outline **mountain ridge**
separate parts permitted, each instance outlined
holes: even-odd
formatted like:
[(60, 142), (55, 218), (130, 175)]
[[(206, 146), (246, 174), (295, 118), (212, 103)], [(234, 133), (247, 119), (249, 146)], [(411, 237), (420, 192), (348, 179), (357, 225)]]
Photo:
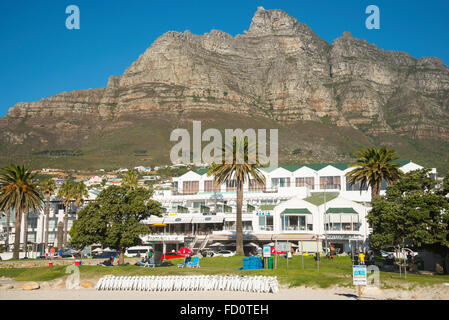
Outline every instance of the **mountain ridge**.
[[(0, 133), (3, 137), (5, 147), (14, 143), (25, 144), (35, 141), (34, 149), (61, 147), (69, 138), (49, 145), (47, 136), (56, 129), (63, 137), (76, 127), (88, 137), (95, 135), (99, 127), (106, 127), (108, 122), (121, 122), (121, 118), (134, 117), (150, 118), (164, 115), (179, 119), (198, 112), (209, 113), (218, 111), (243, 116), (255, 116), (272, 120), (277, 124), (294, 125), (310, 121), (343, 128), (351, 128), (366, 136), (372, 144), (378, 143), (384, 135), (398, 136), (413, 144), (421, 144), (422, 139), (432, 139), (446, 144), (449, 140), (449, 69), (439, 58), (427, 57), (416, 59), (407, 53), (380, 49), (363, 39), (354, 38), (349, 32), (345, 32), (330, 44), (321, 38), (309, 27), (281, 10), (267, 10), (259, 6), (247, 31), (234, 37), (217, 29), (199, 36), (188, 31), (182, 32), (169, 31), (160, 36), (119, 76), (110, 76), (105, 88), (78, 90), (60, 93), (36, 102), (18, 103), (9, 110), (7, 115), (0, 119)], [(21, 132), (17, 127), (21, 124), (30, 129)]]

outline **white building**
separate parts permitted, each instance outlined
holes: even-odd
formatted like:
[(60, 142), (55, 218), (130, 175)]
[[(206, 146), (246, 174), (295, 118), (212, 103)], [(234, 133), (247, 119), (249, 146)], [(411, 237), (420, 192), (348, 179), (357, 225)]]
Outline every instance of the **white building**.
[(136, 171), (144, 173), (151, 172), (151, 167), (138, 166), (133, 168), (135, 169), (133, 170), (137, 170)]
[[(262, 172), (265, 177), (265, 185), (257, 184), (252, 180), (245, 183), (243, 202), (243, 228), (245, 241), (257, 242), (261, 245), (268, 242), (289, 240), (302, 245), (304, 250), (320, 250), (330, 242), (341, 252), (349, 252), (354, 245), (359, 246), (363, 244), (370, 233), (365, 217), (370, 208), (371, 194), (370, 188), (361, 189), (359, 184), (350, 185), (345, 174), (354, 168), (349, 168), (349, 163), (326, 163), (322, 164), (288, 165), (275, 168), (262, 168)], [(164, 217), (150, 219), (149, 223), (164, 223), (166, 227), (158, 229), (158, 239), (165, 236), (172, 239), (176, 235), (179, 239), (167, 243), (182, 243), (182, 237), (194, 237), (199, 249), (215, 241), (223, 242), (235, 240), (236, 202), (236, 188), (235, 181), (230, 181), (222, 185), (214, 185), (213, 178), (207, 175), (207, 168), (195, 171), (190, 171), (179, 177), (173, 178), (173, 187), (169, 190), (155, 190), (154, 199), (162, 203), (165, 211)], [(424, 168), (410, 161), (402, 161), (400, 170), (404, 172)], [(381, 194), (385, 194), (386, 184), (382, 184)], [(436, 176), (436, 170), (432, 168), (432, 173)]]
[[(33, 257), (37, 252), (42, 252), (42, 245), (44, 241), (45, 221), (44, 208), (39, 212), (28, 212), (28, 232), (27, 236), (28, 244), (32, 247), (32, 251), (36, 251), (28, 256)], [(56, 196), (52, 196), (50, 200), (50, 205), (48, 225), (49, 227), (48, 241), (49, 247), (58, 247), (57, 240), (58, 223), (63, 222), (64, 216), (64, 204)], [(10, 228), (9, 241), (8, 241), (11, 251), (13, 247), (15, 235), (15, 215), (12, 210), (10, 217)], [(69, 208), (68, 213), (68, 229), (70, 229), (74, 221), (77, 217), (77, 213), (80, 208), (77, 207), (72, 203)], [(6, 216), (0, 217), (0, 244), (5, 245), (6, 235)], [(92, 191), (88, 192), (89, 197), (85, 200), (84, 205), (96, 198), (98, 192)], [(25, 226), (22, 218), (21, 239), (21, 243), (22, 249), (25, 242)], [(25, 254), (21, 251), (21, 257)], [(12, 251), (9, 258), (12, 257)]]

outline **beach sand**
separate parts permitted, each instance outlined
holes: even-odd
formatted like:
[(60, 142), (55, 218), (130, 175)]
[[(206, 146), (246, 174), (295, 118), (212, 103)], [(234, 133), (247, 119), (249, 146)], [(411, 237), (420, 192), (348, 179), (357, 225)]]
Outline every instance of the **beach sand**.
[[(153, 292), (131, 291), (98, 291), (94, 288), (68, 289), (55, 288), (53, 289), (42, 289), (28, 291), (21, 289), (8, 289), (4, 288), (0, 289), (0, 300), (357, 300), (357, 293), (355, 288), (335, 287), (325, 289), (304, 287), (288, 288), (283, 287), (277, 294), (271, 293), (267, 294), (240, 292), (214, 291), (180, 292)], [(388, 289), (382, 290), (375, 288), (365, 289), (362, 295), (362, 300), (401, 300), (405, 299), (428, 300), (449, 300), (449, 286), (434, 286), (430, 287), (420, 287), (409, 290), (398, 290)]]

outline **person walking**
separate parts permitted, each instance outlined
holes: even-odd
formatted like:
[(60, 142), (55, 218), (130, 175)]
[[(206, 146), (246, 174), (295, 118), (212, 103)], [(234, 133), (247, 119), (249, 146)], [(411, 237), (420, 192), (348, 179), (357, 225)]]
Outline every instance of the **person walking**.
[(335, 252), (335, 248), (331, 243), (330, 246), (330, 258), (333, 262), (334, 260)]
[(364, 265), (365, 263), (365, 254), (362, 252), (360, 252), (359, 255), (359, 260), (361, 265)]

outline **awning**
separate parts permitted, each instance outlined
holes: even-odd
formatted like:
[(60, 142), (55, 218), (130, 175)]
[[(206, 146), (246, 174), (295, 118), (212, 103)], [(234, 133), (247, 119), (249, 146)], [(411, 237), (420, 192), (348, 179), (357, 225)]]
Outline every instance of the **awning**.
[(156, 215), (151, 215), (148, 221), (149, 224), (162, 223), (164, 219), (163, 217), (155, 216)]
[(280, 213), (282, 214), (313, 214), (306, 208), (289, 208), (287, 209), (283, 209), (285, 210)]
[(223, 223), (224, 217), (220, 215), (219, 216), (215, 215), (207, 215), (209, 216), (197, 215), (199, 216), (194, 216), (192, 220), (192, 223)]
[[(226, 215), (224, 219), (226, 220), (224, 221), (236, 221), (236, 215)], [(253, 220), (253, 216), (251, 215), (244, 215), (246, 214), (242, 215), (242, 221), (251, 221)]]
[(192, 221), (192, 217), (191, 216), (187, 216), (177, 215), (178, 216), (173, 216), (165, 217), (163, 223), (168, 224), (174, 224), (189, 223)]
[(329, 213), (338, 213), (336, 214), (344, 213), (357, 214), (357, 212), (352, 208), (330, 208), (326, 210), (327, 215)]

